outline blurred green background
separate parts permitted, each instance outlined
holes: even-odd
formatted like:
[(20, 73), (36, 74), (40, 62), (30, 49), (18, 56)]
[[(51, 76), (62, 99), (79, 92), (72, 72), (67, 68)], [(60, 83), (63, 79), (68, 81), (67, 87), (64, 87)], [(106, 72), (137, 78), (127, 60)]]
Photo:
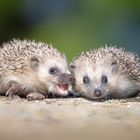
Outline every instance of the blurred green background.
[(139, 43), (140, 45), (140, 0), (102, 0), (10, 0), (0, 0), (0, 43), (10, 40), (13, 38), (28, 39), (33, 39), (51, 43), (57, 48), (65, 53), (70, 61), (74, 56), (78, 54), (82, 51), (103, 46), (106, 44), (111, 45), (116, 45), (122, 47), (122, 46), (130, 50), (134, 51), (138, 53), (140, 52)]

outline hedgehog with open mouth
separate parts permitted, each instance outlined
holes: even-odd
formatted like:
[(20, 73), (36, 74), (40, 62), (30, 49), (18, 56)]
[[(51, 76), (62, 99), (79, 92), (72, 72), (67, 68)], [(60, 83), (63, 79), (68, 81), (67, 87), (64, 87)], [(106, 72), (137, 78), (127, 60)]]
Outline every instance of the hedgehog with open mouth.
[(69, 90), (71, 90), (71, 84), (74, 80), (74, 76), (70, 73), (69, 69), (65, 55), (60, 52), (56, 49), (52, 47), (52, 46), (42, 42), (31, 41), (27, 40), (14, 40), (8, 43), (3, 43), (3, 44), (0, 49), (0, 92), (1, 96), (2, 94), (10, 97), (11, 98), (21, 97), (25, 97), (29, 100), (38, 100), (43, 99), (49, 95), (49, 94), (61, 96), (65, 96), (67, 95)]

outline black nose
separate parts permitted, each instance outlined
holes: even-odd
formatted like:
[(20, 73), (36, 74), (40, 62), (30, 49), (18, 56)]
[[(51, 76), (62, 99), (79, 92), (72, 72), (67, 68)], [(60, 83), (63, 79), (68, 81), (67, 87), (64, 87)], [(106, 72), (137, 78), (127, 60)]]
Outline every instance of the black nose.
[(94, 96), (97, 97), (101, 97), (102, 95), (102, 94), (101, 90), (97, 89), (94, 91)]
[(74, 75), (70, 74), (69, 76), (69, 80), (72, 84), (73, 83), (75, 82), (75, 78)]
[(75, 80), (75, 79), (74, 75), (70, 74), (62, 73), (59, 77), (59, 82), (62, 83), (70, 84), (74, 84)]

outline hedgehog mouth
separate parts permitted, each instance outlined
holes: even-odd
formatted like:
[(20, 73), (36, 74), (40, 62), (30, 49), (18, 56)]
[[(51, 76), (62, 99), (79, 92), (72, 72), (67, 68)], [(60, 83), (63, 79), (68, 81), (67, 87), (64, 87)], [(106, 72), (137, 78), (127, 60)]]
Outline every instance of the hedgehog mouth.
[(67, 95), (68, 94), (69, 84), (57, 84), (57, 89), (59, 94), (63, 95)]

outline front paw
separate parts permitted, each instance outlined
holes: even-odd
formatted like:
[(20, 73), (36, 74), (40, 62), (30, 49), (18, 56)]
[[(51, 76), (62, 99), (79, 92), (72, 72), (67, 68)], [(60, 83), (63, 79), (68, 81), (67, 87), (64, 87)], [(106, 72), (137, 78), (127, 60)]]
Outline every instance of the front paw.
[(20, 89), (20, 85), (17, 83), (13, 81), (12, 81), (8, 84), (10, 84), (9, 88), (6, 93), (6, 96), (8, 96), (10, 100), (15, 99), (20, 100), (20, 97), (18, 96)]
[(17, 95), (11, 95), (13, 96), (9, 95), (8, 98), (11, 102), (11, 100), (22, 101), (22, 99)]
[(44, 100), (45, 98), (45, 96), (41, 94), (36, 92), (31, 92), (33, 93), (29, 93), (27, 96), (27, 100), (29, 101), (40, 100)]

